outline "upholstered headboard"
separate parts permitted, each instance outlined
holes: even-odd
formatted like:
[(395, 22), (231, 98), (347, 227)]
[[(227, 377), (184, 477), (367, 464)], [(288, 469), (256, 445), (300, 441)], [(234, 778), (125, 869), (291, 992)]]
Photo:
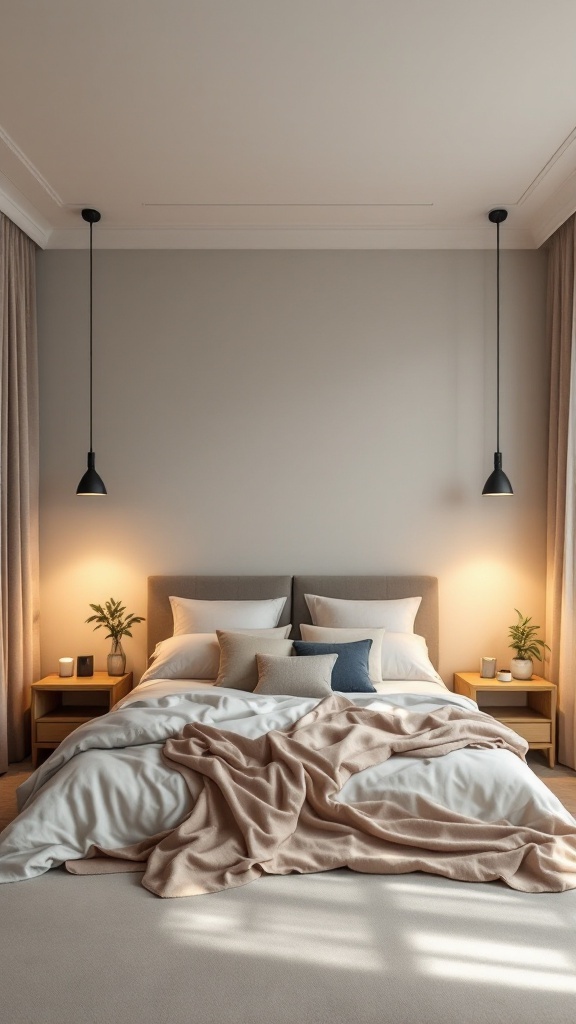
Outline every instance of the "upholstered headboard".
[(152, 654), (158, 642), (172, 635), (173, 629), (173, 620), (169, 597), (175, 596), (205, 600), (256, 600), (277, 598), (285, 595), (287, 599), (279, 623), (285, 625), (293, 621), (291, 617), (291, 600), (292, 576), (176, 576), (150, 576), (148, 582), (147, 647), (148, 655)]
[(303, 594), (309, 593), (338, 598), (372, 600), (422, 596), (422, 601), (415, 621), (415, 631), (426, 638), (431, 662), (437, 669), (439, 656), (438, 600), (438, 580), (430, 576), (327, 576), (323, 575), (295, 576), (153, 576), (148, 578), (148, 604), (147, 623), (148, 655), (153, 652), (158, 642), (172, 635), (173, 625), (169, 596), (214, 600), (249, 600), (274, 598), (286, 595), (287, 599), (279, 624), (294, 623), (293, 635), (298, 635), (298, 624), (312, 622)]

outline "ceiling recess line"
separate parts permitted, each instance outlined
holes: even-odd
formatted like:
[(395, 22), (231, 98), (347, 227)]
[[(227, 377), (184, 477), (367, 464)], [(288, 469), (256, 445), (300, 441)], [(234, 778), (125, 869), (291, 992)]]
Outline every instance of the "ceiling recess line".
[(0, 125), (0, 141), (4, 143), (20, 161), (53, 201), (61, 208), (65, 205), (61, 198), (31, 161), (28, 158), (7, 132)]
[[(456, 225), (436, 225), (399, 223), (395, 224), (311, 224), (289, 224), (283, 223), (265, 224), (253, 223), (231, 224), (200, 224), (190, 223), (177, 225), (165, 223), (151, 226), (123, 224), (103, 227), (99, 230), (99, 237), (103, 238), (106, 234), (113, 235), (119, 232), (144, 233), (159, 231), (184, 234), (191, 232), (215, 233), (222, 232), (240, 233), (246, 231), (280, 232), (313, 231), (325, 232), (352, 231), (372, 233), (373, 232), (395, 233), (399, 231), (433, 233), (437, 234), (478, 232), (478, 228), (463, 228)], [(78, 234), (77, 229), (63, 229), (70, 233)], [(485, 232), (486, 237), (492, 237), (491, 233)], [(94, 247), (103, 248), (102, 244)], [(520, 228), (521, 233), (527, 229)]]
[(165, 208), (169, 207), (186, 208), (282, 208), (365, 208), (375, 209), (380, 208), (433, 207), (435, 203), (311, 203), (256, 203), (252, 202), (236, 203), (142, 203), (142, 207), (152, 207)]
[(517, 201), (513, 205), (521, 206), (530, 196), (540, 184), (567, 149), (571, 146), (576, 139), (576, 125), (568, 136), (564, 140), (558, 148), (552, 155), (525, 190)]

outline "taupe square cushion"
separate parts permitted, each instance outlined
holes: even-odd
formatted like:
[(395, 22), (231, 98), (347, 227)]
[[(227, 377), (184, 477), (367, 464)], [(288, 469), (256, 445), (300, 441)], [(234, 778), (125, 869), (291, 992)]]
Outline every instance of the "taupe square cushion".
[(258, 694), (285, 695), (300, 697), (324, 697), (332, 694), (331, 679), (332, 671), (337, 659), (337, 654), (314, 655), (300, 658), (285, 658), (258, 654), (256, 658), (258, 670), (258, 682), (254, 692)]
[(271, 638), (218, 630), (216, 634), (220, 645), (220, 662), (218, 676), (214, 685), (253, 692), (258, 680), (258, 672), (256, 658), (256, 654), (265, 654), (288, 658), (292, 653), (292, 641), (275, 637)]

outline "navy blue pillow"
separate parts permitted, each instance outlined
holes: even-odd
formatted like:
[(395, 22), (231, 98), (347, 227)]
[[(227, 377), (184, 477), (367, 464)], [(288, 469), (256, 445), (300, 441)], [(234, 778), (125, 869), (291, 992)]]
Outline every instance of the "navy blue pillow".
[(304, 656), (336, 653), (338, 656), (332, 672), (331, 683), (333, 690), (343, 692), (377, 692), (369, 679), (368, 662), (372, 642), (371, 638), (347, 643), (331, 643), (300, 641), (294, 640), (293, 647), (296, 655)]

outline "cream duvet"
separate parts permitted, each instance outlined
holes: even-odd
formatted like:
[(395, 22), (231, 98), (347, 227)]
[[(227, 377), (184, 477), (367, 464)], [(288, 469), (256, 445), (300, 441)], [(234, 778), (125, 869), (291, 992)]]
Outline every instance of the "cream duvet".
[[(287, 730), (316, 707), (318, 700), (258, 695), (184, 682), (162, 681), (151, 686), (135, 690), (116, 710), (75, 730), (19, 790), (20, 814), (0, 836), (0, 881), (8, 882), (33, 877), (65, 862), (84, 858), (94, 846), (111, 850), (139, 843), (160, 832), (177, 828), (190, 814), (202, 790), (202, 776), (189, 773), (186, 778), (167, 764), (161, 753), (165, 742), (192, 723), (200, 723), (254, 740), (274, 730)], [(556, 832), (572, 832), (576, 823), (550, 791), (538, 780), (520, 757), (509, 749), (480, 749), (466, 746), (438, 757), (397, 755), (352, 774), (335, 799), (349, 805), (365, 802), (391, 801), (411, 818), (418, 818), (423, 804), (433, 804), (457, 815), (488, 823), (507, 823), (513, 826), (548, 831), (552, 820)], [(434, 692), (418, 692), (417, 683), (409, 687), (393, 686), (391, 693), (347, 695), (354, 705), (399, 715), (432, 713), (452, 705), (477, 711), (475, 704), (440, 687)]]

